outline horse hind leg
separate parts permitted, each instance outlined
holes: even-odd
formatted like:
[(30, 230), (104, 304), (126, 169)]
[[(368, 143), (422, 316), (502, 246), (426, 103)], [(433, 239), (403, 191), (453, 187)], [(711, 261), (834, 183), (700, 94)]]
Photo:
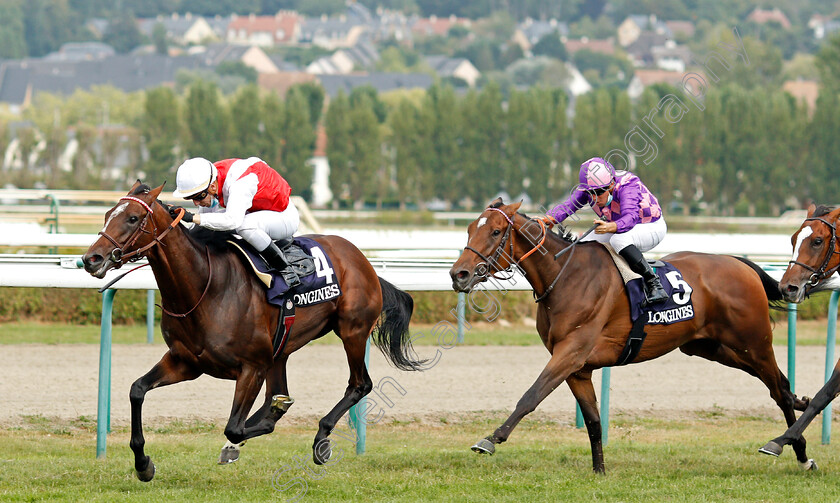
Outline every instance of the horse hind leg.
[(245, 433), (245, 425), (247, 416), (265, 379), (262, 372), (252, 367), (244, 367), (237, 379), (233, 403), (229, 419), (225, 429), (225, 435), (228, 441), (223, 448), (219, 460), (220, 465), (234, 462), (238, 459), (240, 448), (248, 438)]
[[(769, 390), (771, 396), (783, 412), (788, 427), (792, 426), (796, 421), (794, 406), (796, 402), (796, 398), (790, 390), (789, 383), (776, 364), (775, 356), (769, 343), (764, 347), (759, 346), (746, 348), (746, 351), (737, 351), (717, 341), (700, 340), (685, 345), (679, 348), (686, 354), (699, 356), (735, 368), (739, 369), (759, 378)], [(807, 457), (805, 439), (801, 436), (791, 442), (801, 467), (805, 469), (815, 469), (816, 465), (813, 460)]]
[(330, 412), (319, 421), (319, 429), (313, 444), (313, 460), (315, 464), (323, 465), (331, 458), (332, 450), (328, 437), (332, 432), (339, 419), (354, 405), (358, 403), (363, 397), (369, 394), (373, 387), (364, 359), (366, 342), (370, 332), (357, 324), (353, 326), (346, 326), (338, 331), (342, 338), (350, 369), (350, 376), (344, 396), (333, 408)]

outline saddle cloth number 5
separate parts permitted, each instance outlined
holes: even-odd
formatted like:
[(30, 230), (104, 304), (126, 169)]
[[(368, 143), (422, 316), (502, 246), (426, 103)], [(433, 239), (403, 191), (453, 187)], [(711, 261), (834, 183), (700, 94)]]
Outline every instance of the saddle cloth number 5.
[(691, 294), (693, 290), (689, 284), (682, 278), (679, 271), (674, 270), (666, 273), (666, 277), (671, 285), (674, 292), (676, 292), (671, 296), (674, 302), (679, 305), (687, 304), (690, 300)]
[(325, 283), (330, 284), (333, 282), (334, 270), (329, 267), (329, 263), (324, 253), (321, 248), (316, 246), (311, 248), (310, 251), (315, 261), (316, 275), (319, 277), (325, 278)]

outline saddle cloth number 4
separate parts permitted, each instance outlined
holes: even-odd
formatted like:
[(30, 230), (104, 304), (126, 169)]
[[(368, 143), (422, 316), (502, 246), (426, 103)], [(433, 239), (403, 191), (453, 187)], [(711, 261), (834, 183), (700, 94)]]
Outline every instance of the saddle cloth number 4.
[(673, 301), (678, 305), (682, 305), (687, 304), (690, 300), (693, 289), (691, 287), (687, 282), (683, 280), (679, 271), (674, 270), (669, 272), (665, 275), (671, 285), (674, 292), (672, 296)]
[(324, 253), (320, 247), (315, 246), (310, 249), (310, 251), (315, 261), (316, 275), (319, 277), (325, 278), (325, 282), (330, 285), (333, 281), (334, 271), (329, 267), (329, 263)]

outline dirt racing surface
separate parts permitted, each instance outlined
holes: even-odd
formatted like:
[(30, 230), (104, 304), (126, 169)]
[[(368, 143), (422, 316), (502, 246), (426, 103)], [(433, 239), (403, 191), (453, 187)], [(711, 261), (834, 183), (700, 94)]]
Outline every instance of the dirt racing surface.
[[(421, 357), (432, 358), (439, 351), (438, 364), (424, 372), (403, 372), (390, 367), (378, 350), (372, 347), (370, 373), (375, 385), (386, 379), (382, 389), (394, 406), (381, 402), (387, 418), (436, 419), (489, 410), (512, 411), (519, 398), (532, 384), (548, 360), (548, 352), (542, 347), (463, 346), (446, 349), (421, 345), (416, 349)], [(677, 351), (653, 361), (611, 369), (610, 412), (674, 417), (687, 416), (702, 410), (768, 414), (783, 420), (763, 383), (743, 372), (695, 357), (688, 357)], [(0, 425), (18, 424), (26, 414), (69, 419), (97, 417), (99, 345), (80, 345), (6, 345), (0, 352), (0, 366), (4, 371), (0, 384)], [(288, 372), (289, 389), (296, 402), (282, 421), (308, 420), (325, 415), (343, 395), (349, 375), (345, 354), (341, 346), (307, 346), (290, 357)], [(231, 409), (234, 383), (203, 376), (199, 379), (149, 391), (143, 409), (145, 423), (163, 422), (175, 419), (225, 422)], [(164, 344), (114, 345), (112, 360), (112, 424), (128, 425), (130, 414), (128, 395), (131, 383), (150, 369), (167, 350)], [(804, 345), (797, 348), (796, 392), (812, 397), (821, 386), (824, 372), (824, 348)], [(559, 418), (573, 417), (575, 401), (567, 386), (562, 385), (537, 408), (538, 412)], [(775, 347), (776, 357), (781, 370), (787, 375), (786, 347)], [(600, 370), (594, 376), (596, 391), (600, 399)]]

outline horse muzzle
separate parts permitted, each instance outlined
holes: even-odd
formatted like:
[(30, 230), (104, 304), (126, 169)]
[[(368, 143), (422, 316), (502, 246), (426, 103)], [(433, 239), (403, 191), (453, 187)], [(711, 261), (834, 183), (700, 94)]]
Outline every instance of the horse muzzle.
[(800, 303), (804, 298), (808, 284), (807, 282), (802, 282), (798, 284), (789, 281), (780, 284), (779, 287), (783, 297), (787, 302), (794, 303)]
[(450, 271), (450, 275), (452, 279), (452, 284), (453, 290), (457, 292), (468, 293), (475, 287), (475, 285), (486, 280), (488, 275), (486, 264), (480, 263), (471, 271), (465, 268), (453, 267)]
[(113, 257), (105, 258), (101, 255), (94, 253), (87, 253), (82, 258), (85, 271), (95, 277), (100, 279), (104, 277), (107, 271), (114, 267), (118, 262), (113, 261)]

